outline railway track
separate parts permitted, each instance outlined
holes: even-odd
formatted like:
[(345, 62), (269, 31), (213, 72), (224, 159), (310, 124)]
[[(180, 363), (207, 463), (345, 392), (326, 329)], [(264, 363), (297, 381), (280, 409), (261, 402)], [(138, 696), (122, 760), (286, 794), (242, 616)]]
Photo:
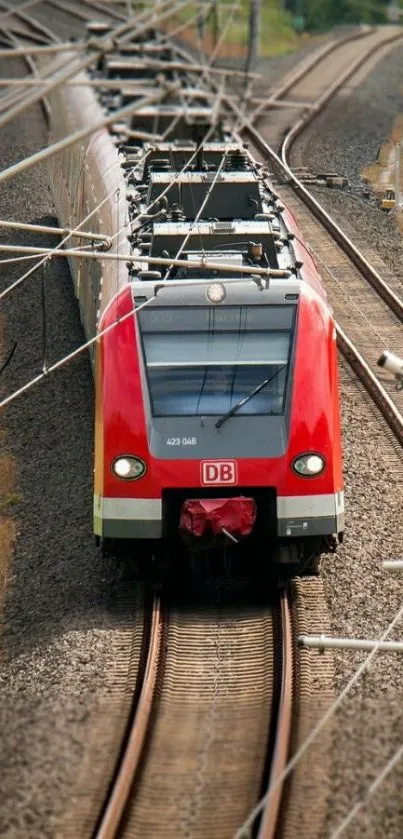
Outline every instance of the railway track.
[[(362, 26), (344, 38), (333, 41), (318, 50), (293, 72), (276, 88), (268, 96), (262, 84), (258, 79), (253, 88), (259, 98), (251, 97), (249, 101), (250, 109), (247, 120), (254, 125), (258, 125), (267, 142), (276, 149), (283, 137), (299, 120), (301, 114), (315, 114), (321, 99), (332, 93), (336, 86), (343, 83), (343, 79), (355, 62), (366, 58), (383, 38), (383, 33), (374, 27)], [(400, 34), (396, 28), (395, 34)]]
[(4, 22), (6, 26), (11, 28), (16, 36), (29, 41), (34, 41), (38, 43), (56, 43), (60, 41), (59, 37), (45, 23), (40, 21), (37, 16), (30, 14), (31, 7), (37, 6), (39, 2), (43, 3), (45, 0), (30, 0), (30, 2), (17, 4), (11, 3), (6, 3), (5, 0), (1, 0), (0, 7), (0, 28)]
[[(99, 839), (113, 839), (118, 836), (188, 836), (231, 837), (258, 798), (264, 775), (270, 718), (281, 721), (282, 729), (278, 731), (276, 772), (282, 771), (288, 752), (290, 731), (292, 664), (291, 626), (286, 598), (281, 597), (281, 604), (268, 605), (266, 597), (259, 597), (244, 579), (238, 585), (217, 583), (210, 594), (178, 596), (156, 597), (152, 606), (147, 658), (142, 677), (142, 688), (116, 777), (95, 835)], [(272, 806), (269, 819), (260, 834), (262, 839), (273, 837), (280, 804), (279, 795), (276, 807)], [(277, 683), (285, 685), (281, 700), (289, 714), (277, 714), (280, 700), (276, 695)], [(283, 659), (283, 673), (276, 672)], [(284, 643), (284, 660), (281, 647)]]
[[(376, 362), (385, 347), (392, 347), (396, 353), (403, 355), (403, 303), (400, 296), (401, 284), (388, 271), (387, 283), (377, 268), (355, 245), (318, 202), (292, 170), (290, 154), (294, 142), (312, 118), (313, 109), (296, 122), (284, 138), (279, 155), (268, 144), (263, 133), (254, 126), (250, 119), (240, 133), (241, 139), (251, 142), (257, 154), (277, 178), (276, 191), (295, 216), (316, 259), (337, 320), (338, 342), (340, 349), (378, 406), (400, 443), (403, 443), (403, 392), (395, 389), (394, 383), (378, 369)], [(320, 112), (339, 90), (367, 61), (372, 60), (376, 49), (382, 50), (387, 43), (392, 44), (403, 37), (402, 33), (394, 34), (369, 46), (337, 83), (319, 97), (314, 113)]]
[[(266, 597), (256, 591), (256, 581), (216, 581), (210, 592), (155, 595), (147, 610), (143, 636), (143, 653), (133, 708), (128, 715), (124, 745), (102, 806), (93, 839), (139, 836), (231, 838), (261, 794), (275, 783), (286, 765), (292, 739), (300, 735), (298, 705), (308, 707), (320, 683), (320, 702), (331, 700), (332, 658), (303, 661), (305, 652), (295, 651), (294, 634), (306, 626), (305, 593), (309, 596), (308, 581), (293, 583), (292, 592)], [(299, 800), (292, 783), (276, 789), (256, 829), (257, 839), (273, 839), (281, 823), (284, 837), (290, 836), (306, 805), (307, 786)], [(60, 836), (88, 836), (82, 825), (90, 825), (85, 807), (64, 824)], [(308, 824), (316, 829), (322, 824), (325, 810), (325, 794), (320, 800), (317, 783), (311, 789), (312, 814)], [(311, 589), (312, 607), (308, 620), (311, 631), (324, 620), (318, 604), (320, 581), (315, 580)], [(292, 806), (282, 807), (283, 796), (293, 792)]]

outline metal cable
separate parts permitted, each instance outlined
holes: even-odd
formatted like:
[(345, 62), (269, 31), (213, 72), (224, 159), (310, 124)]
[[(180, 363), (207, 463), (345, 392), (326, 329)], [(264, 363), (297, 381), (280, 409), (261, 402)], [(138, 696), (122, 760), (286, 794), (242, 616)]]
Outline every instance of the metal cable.
[(389, 635), (403, 617), (403, 605), (398, 611), (370, 652), (356, 670), (344, 688), (313, 728), (310, 733), (287, 764), (281, 775), (272, 782), (267, 791), (250, 813), (248, 817), (234, 835), (232, 839), (248, 839), (250, 829), (259, 815), (268, 804), (275, 790), (284, 782), (315, 740), (324, 727), (335, 714), (359, 679), (372, 662), (382, 643)]

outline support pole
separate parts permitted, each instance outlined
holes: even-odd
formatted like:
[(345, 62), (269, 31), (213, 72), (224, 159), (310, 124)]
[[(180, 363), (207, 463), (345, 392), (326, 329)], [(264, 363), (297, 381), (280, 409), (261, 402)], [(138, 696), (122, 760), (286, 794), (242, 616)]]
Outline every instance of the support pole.
[(0, 13), (0, 22), (1, 24), (8, 18), (14, 14), (17, 14), (41, 2), (41, 0), (25, 0), (27, 1), (20, 4), (21, 5), (16, 5), (15, 8), (10, 8), (6, 11)]
[(385, 570), (394, 571), (403, 571), (403, 560), (389, 560), (383, 562), (383, 567)]
[(399, 209), (401, 204), (401, 163), (400, 159), (401, 151), (401, 143), (397, 141), (395, 148), (395, 205), (396, 209)]
[(250, 0), (249, 25), (249, 38), (248, 47), (247, 68), (249, 72), (258, 58), (259, 54), (260, 36), (260, 19), (261, 5), (260, 0)]
[[(155, 60), (144, 61), (135, 59), (130, 66), (134, 69), (146, 68), (164, 71), (169, 70), (183, 71), (189, 73), (199, 74), (205, 70), (205, 65), (197, 64), (188, 65), (183, 62)], [(109, 89), (120, 89), (123, 85), (125, 89), (138, 86), (139, 82), (134, 80), (108, 79), (99, 78), (95, 79), (90, 79), (81, 81), (67, 80), (66, 85), (98, 87)], [(30, 75), (20, 78), (4, 78), (0, 79), (1, 86), (43, 85), (45, 81), (44, 77), (37, 78)], [(245, 77), (245, 72), (224, 68), (209, 68), (209, 73), (225, 77)], [(312, 107), (312, 103), (297, 102), (292, 105), (296, 107)], [(249, 78), (260, 79), (262, 74), (256, 73), (248, 73)], [(10, 57), (7, 50), (0, 50), (0, 58)], [(32, 49), (21, 51), (21, 55), (28, 56), (32, 55)], [(290, 107), (290, 102), (283, 106)], [(269, 101), (261, 99), (257, 102)], [(267, 104), (272, 105), (271, 99)]]
[[(76, 257), (80, 259), (90, 259), (122, 261), (128, 263), (154, 265), (176, 266), (188, 268), (203, 268), (207, 271), (215, 271), (238, 275), (245, 275), (250, 278), (290, 278), (292, 269), (273, 269), (250, 265), (237, 265), (218, 263), (201, 258), (190, 262), (186, 259), (166, 258), (104, 252), (93, 250), (82, 250), (66, 249), (60, 250), (26, 246), (0, 245), (0, 253), (10, 253), (45, 256), (58, 258), (63, 257)], [(202, 279), (203, 284), (207, 282), (214, 282), (213, 278)], [(170, 288), (173, 281), (169, 280), (166, 284)], [(184, 281), (179, 281), (179, 285), (184, 285)], [(157, 285), (161, 285), (160, 280)]]
[(114, 112), (91, 126), (79, 130), (69, 135), (27, 158), (0, 172), (0, 183), (3, 183), (21, 172), (69, 147), (80, 140), (85, 139), (94, 133), (120, 120), (124, 120), (145, 106), (155, 104), (163, 99), (167, 95), (176, 92), (178, 86), (174, 85), (166, 86), (165, 91), (159, 91), (155, 94), (130, 103), (125, 107)]
[(98, 233), (87, 232), (66, 228), (53, 227), (46, 225), (41, 225), (22, 223), (12, 221), (0, 220), (0, 228), (13, 229), (29, 232), (43, 233), (52, 235), (73, 236), (92, 241), (99, 241), (105, 246), (111, 248), (112, 240), (108, 236)]
[(366, 639), (333, 638), (324, 635), (316, 636), (307, 636), (303, 635), (298, 637), (298, 645), (305, 647), (316, 648), (323, 651), (329, 649), (372, 651), (376, 648), (380, 652), (403, 652), (403, 642), (387, 641), (381, 641)]
[[(61, 71), (56, 71), (53, 77), (44, 81), (43, 88), (31, 93), (5, 112), (0, 118), (0, 129), (27, 108), (44, 98), (50, 92), (81, 71), (90, 67), (101, 55), (114, 49), (134, 35), (138, 35), (147, 30), (149, 26), (148, 22), (138, 25), (139, 21), (144, 18), (144, 14), (120, 25), (113, 31), (97, 40), (97, 49), (82, 59), (69, 61)], [(171, 15), (174, 9), (188, 5), (189, 0), (182, 0), (162, 14), (159, 20), (163, 20)], [(163, 2), (163, 7), (171, 6), (170, 2)]]

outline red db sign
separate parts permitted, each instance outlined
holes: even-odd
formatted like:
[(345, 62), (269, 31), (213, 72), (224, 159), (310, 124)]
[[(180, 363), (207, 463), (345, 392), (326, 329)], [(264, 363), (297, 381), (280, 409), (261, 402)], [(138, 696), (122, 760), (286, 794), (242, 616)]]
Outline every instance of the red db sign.
[(202, 461), (201, 466), (201, 481), (203, 485), (212, 485), (216, 484), (227, 485), (234, 485), (237, 481), (237, 465), (235, 461), (231, 460), (232, 461)]

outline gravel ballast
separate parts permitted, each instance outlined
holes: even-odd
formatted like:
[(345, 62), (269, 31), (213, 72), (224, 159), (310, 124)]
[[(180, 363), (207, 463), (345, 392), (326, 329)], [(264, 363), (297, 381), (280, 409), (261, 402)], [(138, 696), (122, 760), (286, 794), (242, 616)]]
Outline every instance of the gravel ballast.
[[(54, 836), (53, 820), (64, 807), (75, 772), (84, 751), (88, 721), (103, 692), (106, 676), (113, 663), (114, 618), (110, 608), (116, 589), (116, 571), (104, 563), (95, 547), (92, 534), (93, 382), (88, 358), (85, 354), (11, 405), (1, 416), (1, 430), (7, 434), (2, 446), (15, 458), (17, 473), (13, 512), (18, 534), (5, 607), (1, 644), (0, 697), (0, 835), (14, 839)], [(42, 315), (40, 274), (35, 274), (5, 299), (3, 306), (6, 326), (3, 342), (8, 349), (16, 339), (18, 349), (1, 379), (1, 392), (5, 396), (42, 370)], [(66, 261), (60, 260), (46, 270), (47, 359), (49, 363), (68, 352), (84, 340)], [(36, 167), (0, 188), (0, 217), (27, 222), (51, 223), (54, 213), (45, 167)], [(41, 108), (37, 106), (1, 131), (2, 165), (4, 168), (47, 144), (47, 132)], [(54, 246), (54, 237), (5, 233), (0, 238), (4, 242)], [(23, 267), (18, 265), (1, 271), (1, 289), (23, 274)], [(25, 66), (7, 61), (6, 74), (26, 72)]]
[[(332, 620), (332, 631), (335, 636), (379, 638), (402, 605), (401, 577), (382, 571), (382, 560), (403, 557), (403, 452), (394, 463), (387, 430), (377, 421), (377, 414), (368, 401), (362, 402), (361, 388), (352, 382), (349, 374), (343, 369), (342, 379), (344, 464), (346, 487), (346, 540), (335, 557), (326, 557), (323, 574)], [(346, 192), (313, 187), (312, 192), (369, 258), (380, 257), (393, 272), (403, 288), (402, 239), (390, 216), (378, 208), (374, 197), (364, 198), (361, 173), (366, 165), (375, 161), (381, 144), (390, 136), (395, 118), (402, 108), (403, 49), (401, 45), (379, 63), (360, 85), (341, 95), (315, 120), (297, 142), (291, 157), (293, 165), (304, 165), (311, 171), (334, 171), (348, 176), (351, 186)], [(403, 740), (402, 665), (398, 654), (380, 655), (342, 705), (336, 717), (331, 800), (326, 838), (331, 839), (335, 830), (356, 803), (365, 798), (368, 789), (400, 746)], [(348, 839), (378, 839), (382, 836), (398, 839), (403, 835), (403, 808), (401, 795), (403, 764), (399, 763), (342, 834)], [(343, 689), (364, 657), (363, 653), (335, 652), (337, 692)], [(389, 637), (401, 640), (403, 636), (403, 620)]]

